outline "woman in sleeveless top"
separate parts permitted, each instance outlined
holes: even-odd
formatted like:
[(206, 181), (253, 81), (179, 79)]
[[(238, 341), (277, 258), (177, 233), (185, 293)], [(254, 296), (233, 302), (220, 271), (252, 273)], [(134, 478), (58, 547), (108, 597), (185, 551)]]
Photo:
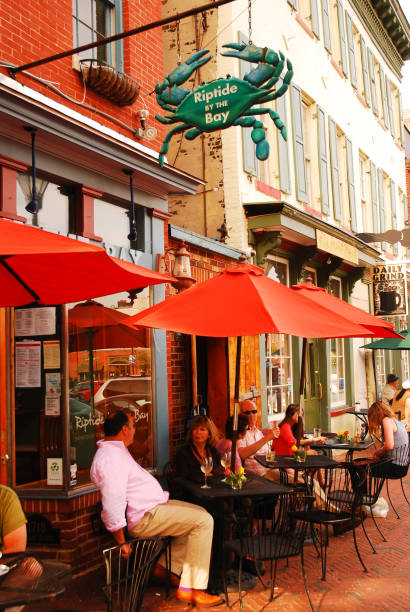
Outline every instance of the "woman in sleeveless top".
[[(403, 423), (394, 417), (393, 409), (380, 402), (374, 402), (368, 411), (369, 434), (381, 434), (383, 444), (375, 453), (373, 459), (378, 460), (385, 458), (392, 458), (391, 462), (381, 466), (378, 469), (378, 475), (382, 475), (387, 477), (400, 478), (406, 475), (408, 468), (408, 438), (406, 429)], [(399, 448), (401, 452), (398, 452)]]
[(393, 398), (392, 404), (392, 408), (393, 412), (397, 414), (400, 410), (402, 420), (408, 432), (410, 432), (410, 381), (404, 381), (400, 390), (396, 392)]

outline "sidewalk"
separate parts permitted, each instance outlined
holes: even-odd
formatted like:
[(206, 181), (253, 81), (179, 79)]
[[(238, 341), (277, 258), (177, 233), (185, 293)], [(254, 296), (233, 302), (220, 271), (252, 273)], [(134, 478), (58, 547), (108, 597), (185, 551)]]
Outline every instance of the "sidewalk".
[[(319, 612), (360, 612), (364, 607), (374, 612), (410, 612), (410, 531), (409, 526), (410, 508), (403, 498), (399, 481), (391, 481), (390, 492), (401, 517), (399, 521), (391, 509), (385, 519), (378, 520), (388, 541), (383, 543), (369, 518), (366, 523), (369, 533), (378, 553), (373, 555), (360, 527), (358, 531), (359, 548), (370, 573), (364, 573), (355, 553), (351, 531), (331, 539), (328, 552), (327, 575), (326, 583), (320, 580), (320, 561), (316, 556), (313, 546), (305, 546), (305, 562), (308, 582), (315, 609)], [(285, 591), (270, 604), (268, 592), (259, 584), (244, 597), (245, 612), (273, 611), (284, 612), (307, 612), (310, 608), (303, 584), (300, 559), (289, 559), (289, 568), (283, 560), (279, 566), (277, 583)], [(73, 580), (68, 586), (63, 597), (54, 601), (25, 606), (25, 612), (48, 612), (60, 610), (69, 610), (81, 612), (104, 612), (106, 608), (101, 586), (104, 582), (104, 569)], [(184, 605), (177, 601), (173, 589), (169, 600), (165, 600), (165, 589), (161, 587), (149, 587), (145, 595), (141, 612), (184, 610)], [(234, 610), (239, 610), (238, 595), (230, 594), (230, 602)], [(410, 500), (410, 473), (405, 480), (405, 490)], [(215, 609), (222, 612), (230, 609), (223, 604)], [(381, 495), (387, 499), (385, 487)]]

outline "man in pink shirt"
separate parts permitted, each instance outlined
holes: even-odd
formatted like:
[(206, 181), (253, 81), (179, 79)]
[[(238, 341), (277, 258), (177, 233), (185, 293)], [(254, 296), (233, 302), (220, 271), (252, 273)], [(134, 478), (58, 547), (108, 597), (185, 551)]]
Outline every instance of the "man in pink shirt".
[(173, 536), (171, 559), (174, 584), (180, 574), (180, 579), (177, 598), (183, 601), (205, 607), (221, 604), (221, 598), (203, 592), (207, 588), (213, 529), (213, 518), (201, 507), (178, 500), (169, 500), (169, 494), (163, 490), (156, 479), (140, 466), (132, 457), (127, 448), (132, 444), (135, 432), (134, 417), (121, 411), (117, 411), (106, 418), (104, 425), (105, 438), (97, 443), (98, 447), (91, 468), (91, 479), (101, 492), (103, 509), (102, 518), (107, 530), (112, 532), (117, 543), (122, 546), (122, 556), (127, 557), (131, 552), (124, 533), (125, 525), (131, 537)]

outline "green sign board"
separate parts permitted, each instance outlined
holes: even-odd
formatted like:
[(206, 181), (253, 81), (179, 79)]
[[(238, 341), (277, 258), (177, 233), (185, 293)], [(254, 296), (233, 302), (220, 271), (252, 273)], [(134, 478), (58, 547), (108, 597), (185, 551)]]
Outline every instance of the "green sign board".
[[(271, 49), (236, 43), (230, 43), (223, 46), (231, 49), (221, 55), (234, 57), (258, 64), (256, 68), (252, 70), (241, 79), (236, 77), (221, 78), (201, 85), (192, 91), (180, 87), (198, 68), (209, 61), (212, 56), (205, 56), (209, 50), (203, 50), (196, 53), (167, 76), (161, 84), (157, 84), (155, 89), (157, 101), (162, 108), (173, 113), (164, 117), (157, 115), (156, 119), (165, 124), (178, 124), (169, 131), (165, 138), (160, 151), (159, 162), (163, 166), (164, 156), (168, 151), (170, 141), (174, 134), (184, 132), (187, 140), (192, 140), (202, 133), (223, 129), (235, 125), (252, 128), (251, 138), (256, 144), (256, 154), (259, 160), (267, 159), (269, 152), (269, 146), (266, 140), (263, 124), (256, 116), (267, 113), (286, 140), (286, 129), (278, 114), (272, 109), (254, 106), (276, 99), (285, 93), (293, 75), (291, 64), (280, 51), (279, 55)], [(275, 89), (280, 77), (286, 62), (287, 70), (280, 87)]]

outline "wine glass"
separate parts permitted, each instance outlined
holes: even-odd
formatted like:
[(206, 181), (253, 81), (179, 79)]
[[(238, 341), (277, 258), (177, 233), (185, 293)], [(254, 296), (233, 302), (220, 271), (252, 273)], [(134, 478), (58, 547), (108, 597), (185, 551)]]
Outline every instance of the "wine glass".
[(200, 487), (202, 488), (210, 488), (207, 484), (207, 478), (208, 474), (212, 471), (213, 464), (212, 457), (205, 457), (201, 459), (201, 470), (204, 474), (205, 478), (205, 484)]
[[(220, 461), (222, 466), (223, 466), (224, 470), (230, 467), (231, 463), (231, 453), (230, 451), (226, 451), (221, 457)], [(224, 478), (220, 481), (222, 482), (226, 482), (226, 479)]]

